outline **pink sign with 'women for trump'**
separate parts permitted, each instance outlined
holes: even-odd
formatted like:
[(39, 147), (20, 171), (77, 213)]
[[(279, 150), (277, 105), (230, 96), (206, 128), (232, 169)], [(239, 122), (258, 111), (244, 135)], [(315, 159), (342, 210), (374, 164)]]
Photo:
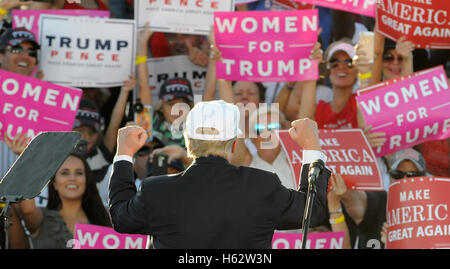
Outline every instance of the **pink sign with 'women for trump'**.
[(387, 140), (382, 147), (375, 148), (374, 152), (378, 157), (431, 140), (440, 140), (450, 137), (450, 92), (447, 77), (442, 66), (440, 66), (418, 72), (414, 74), (374, 85), (357, 92), (358, 93), (357, 100), (367, 125), (372, 125), (372, 132), (385, 132)]
[(71, 131), (78, 107), (82, 94), (82, 90), (78, 89), (65, 87), (36, 79), (31, 77), (0, 70), (0, 139), (2, 139), (5, 131), (11, 139), (19, 132), (32, 138), (40, 132), (47, 131)]
[(283, 11), (219, 12), (214, 12), (214, 29), (216, 44), (222, 55), (223, 60), (216, 62), (216, 70), (218, 78), (230, 80), (263, 81), (289, 81), (312, 80), (318, 79), (318, 62), (309, 58), (318, 36), (318, 10), (296, 10), (294, 11)]
[[(306, 249), (343, 249), (344, 245), (344, 240), (345, 232), (326, 232), (322, 233), (308, 233), (307, 238)], [(272, 239), (272, 249), (301, 249), (302, 243), (302, 234), (296, 233), (291, 233), (275, 232)]]
[(147, 249), (148, 237), (149, 236), (137, 234), (124, 234), (116, 232), (113, 228), (105, 227), (102, 226), (77, 223), (75, 227), (73, 244), (73, 249)]
[(321, 6), (333, 9), (343, 10), (344, 11), (358, 14), (371, 17), (375, 17), (377, 0), (293, 0), (299, 2), (306, 3), (314, 5)]
[(14, 9), (12, 12), (12, 22), (14, 28), (23, 27), (29, 30), (35, 34), (37, 40), (39, 40), (39, 22), (41, 14), (55, 15), (68, 16), (75, 16), (79, 17), (84, 16), (92, 18), (109, 18), (110, 16), (109, 11), (99, 10), (59, 10), (55, 9), (49, 10), (24, 10)]

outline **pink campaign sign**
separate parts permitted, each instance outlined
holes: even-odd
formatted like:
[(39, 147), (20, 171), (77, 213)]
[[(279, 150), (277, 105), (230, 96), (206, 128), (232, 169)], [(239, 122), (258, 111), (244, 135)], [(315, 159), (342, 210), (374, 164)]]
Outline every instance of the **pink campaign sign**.
[(371, 17), (375, 17), (376, 13), (376, 6), (377, 0), (293, 0), (299, 2), (306, 3), (314, 5), (321, 6), (333, 9), (343, 10), (344, 11), (358, 14)]
[(144, 235), (134, 234), (126, 234), (118, 233), (112, 228), (94, 225), (85, 224), (77, 223), (75, 227), (74, 236), (73, 249), (146, 249), (147, 244), (148, 236)]
[[(343, 249), (344, 245), (344, 240), (345, 232), (326, 232), (324, 233), (308, 233), (307, 238), (306, 249)], [(302, 234), (298, 233), (291, 233), (275, 232), (272, 239), (272, 249), (301, 249), (302, 243)]]
[(29, 135), (30, 139), (40, 132), (49, 131), (71, 131), (78, 107), (82, 94), (83, 90), (65, 87), (36, 79), (31, 77), (20, 75), (2, 70), (0, 70), (0, 139), (2, 139), (5, 131), (11, 139), (18, 132)]
[(216, 63), (217, 78), (229, 80), (262, 81), (289, 81), (312, 80), (318, 79), (318, 64), (316, 60), (309, 59), (313, 47), (317, 40), (318, 34), (318, 10), (294, 10), (287, 11), (215, 12), (214, 16), (214, 27), (216, 44), (222, 55), (223, 60)]
[(372, 132), (385, 132), (387, 140), (383, 146), (374, 149), (374, 153), (378, 157), (431, 140), (440, 140), (450, 137), (450, 92), (447, 78), (442, 66), (439, 66), (416, 73), (410, 76), (407, 76), (374, 85), (358, 92), (357, 100), (367, 125), (373, 126)]
[(49, 10), (26, 10), (14, 9), (12, 12), (13, 18), (12, 22), (14, 28), (20, 27), (24, 27), (34, 33), (36, 37), (36, 40), (39, 40), (39, 22), (41, 14), (57, 15), (66, 16), (85, 16), (93, 18), (110, 18), (110, 11), (98, 10), (62, 10), (55, 9)]

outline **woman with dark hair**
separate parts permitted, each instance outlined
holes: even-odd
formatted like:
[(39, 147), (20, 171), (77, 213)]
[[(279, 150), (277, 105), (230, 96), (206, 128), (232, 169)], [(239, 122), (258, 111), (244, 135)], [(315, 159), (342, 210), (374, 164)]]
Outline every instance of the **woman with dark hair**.
[(34, 199), (22, 201), (20, 205), (22, 218), (24, 219), (26, 226), (31, 233), (33, 248), (40, 249), (55, 249), (66, 248), (68, 241), (74, 238), (75, 223), (86, 223), (103, 226), (112, 227), (109, 215), (104, 207), (98, 192), (94, 178), (85, 159), (77, 154), (71, 153), (55, 174), (48, 186), (49, 197), (48, 203), (46, 208), (36, 207)]

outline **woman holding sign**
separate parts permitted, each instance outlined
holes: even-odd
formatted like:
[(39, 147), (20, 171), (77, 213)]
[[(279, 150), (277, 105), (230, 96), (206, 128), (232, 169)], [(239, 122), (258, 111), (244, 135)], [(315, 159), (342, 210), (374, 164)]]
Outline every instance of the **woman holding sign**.
[(76, 223), (87, 223), (111, 227), (110, 219), (98, 193), (95, 181), (87, 164), (84, 158), (75, 153), (71, 153), (55, 174), (48, 185), (49, 191), (49, 200), (46, 208), (37, 208), (34, 199), (21, 201), (20, 205), (22, 216), (28, 229), (31, 233), (33, 248), (40, 249), (55, 249), (66, 248), (69, 240), (74, 238), (73, 234)]

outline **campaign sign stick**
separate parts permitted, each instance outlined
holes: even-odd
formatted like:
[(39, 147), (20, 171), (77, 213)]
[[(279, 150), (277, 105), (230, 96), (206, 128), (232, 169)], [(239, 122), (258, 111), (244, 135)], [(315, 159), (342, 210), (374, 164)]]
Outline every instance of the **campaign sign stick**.
[(12, 23), (14, 28), (24, 27), (29, 30), (35, 34), (37, 40), (39, 40), (39, 22), (41, 14), (55, 15), (66, 16), (88, 17), (95, 18), (110, 18), (110, 12), (103, 10), (85, 10), (81, 9), (77, 10), (63, 9), (39, 10), (27, 10), (13, 9), (12, 12)]
[(182, 77), (188, 79), (191, 83), (193, 94), (202, 96), (204, 91), (205, 83), (207, 72), (207, 68), (198, 66), (199, 65), (194, 64), (189, 60), (189, 56), (183, 55), (179, 55), (177, 56), (162, 57), (156, 58), (151, 58), (147, 61), (149, 73), (149, 81), (153, 103), (155, 104), (159, 99), (159, 91), (161, 86), (167, 79), (175, 77)]
[(220, 11), (233, 11), (235, 7), (235, 0), (151, 0), (145, 1), (139, 0), (135, 0), (134, 3), (135, 16), (138, 29), (142, 29), (148, 21), (150, 24), (150, 28), (156, 32), (164, 32), (179, 33), (199, 35), (209, 35), (213, 22), (213, 13)]
[[(333, 173), (337, 173), (341, 174), (349, 190), (365, 190), (370, 191), (379, 190), (383, 190), (383, 185), (381, 176), (375, 156), (366, 138), (360, 129), (319, 129), (319, 138), (322, 151), (327, 156), (326, 167)], [(303, 155), (302, 150), (295, 141), (292, 140), (287, 130), (281, 130), (276, 132), (281, 142), (286, 154), (291, 167), (291, 171), (295, 178), (298, 187), (301, 172)]]
[(372, 125), (372, 132), (385, 132), (387, 140), (385, 144), (381, 147), (377, 147), (374, 151), (377, 157), (381, 156), (431, 140), (440, 140), (450, 137), (450, 92), (447, 77), (442, 66), (433, 68), (415, 73), (409, 76), (405, 76), (384, 82), (365, 88), (357, 92), (358, 96), (356, 97), (367, 125)]
[(118, 233), (112, 228), (95, 225), (91, 225), (87, 224), (77, 223), (75, 227), (74, 233), (74, 237), (73, 248), (76, 249), (146, 249), (147, 244), (148, 236), (144, 235), (132, 234), (128, 234)]
[(40, 132), (51, 131), (71, 131), (78, 107), (82, 94), (82, 90), (60, 86), (31, 77), (0, 70), (0, 140), (3, 140), (5, 131), (11, 140), (17, 133), (26, 134), (31, 139)]
[(419, 177), (415, 178), (406, 178), (395, 181), (389, 186), (387, 208), (387, 222), (386, 249), (409, 249), (450, 248), (450, 218), (449, 214), (450, 198), (449, 194), (450, 190), (450, 178), (428, 177)]
[(68, 86), (83, 87), (111, 87), (122, 86), (129, 75), (134, 73), (135, 65), (135, 25), (134, 20), (112, 19), (98, 19), (79, 17), (72, 17), (48, 15), (41, 15), (40, 20), (40, 67), (45, 74), (44, 79), (50, 82)]
[(214, 12), (214, 27), (216, 44), (222, 55), (223, 60), (216, 62), (217, 77), (228, 80), (265, 81), (287, 81), (316, 80), (318, 76), (318, 61), (310, 59), (311, 51), (317, 40), (318, 32), (318, 10), (293, 10), (287, 11), (218, 12)]
[(330, 8), (358, 14), (370, 17), (375, 17), (375, 13), (376, 5), (377, 0), (293, 0), (299, 2)]
[(405, 36), (407, 40), (413, 42), (417, 48), (450, 49), (450, 15), (449, 2), (446, 0), (426, 0), (421, 1), (401, 0), (378, 0), (376, 11), (376, 15), (377, 25), (376, 30), (392, 40), (397, 41), (400, 37)]
[[(343, 249), (344, 245), (344, 240), (345, 232), (326, 232), (322, 233), (308, 233), (307, 238), (306, 249)], [(302, 243), (302, 234), (298, 233), (293, 233), (275, 232), (272, 239), (272, 249), (301, 249)]]

